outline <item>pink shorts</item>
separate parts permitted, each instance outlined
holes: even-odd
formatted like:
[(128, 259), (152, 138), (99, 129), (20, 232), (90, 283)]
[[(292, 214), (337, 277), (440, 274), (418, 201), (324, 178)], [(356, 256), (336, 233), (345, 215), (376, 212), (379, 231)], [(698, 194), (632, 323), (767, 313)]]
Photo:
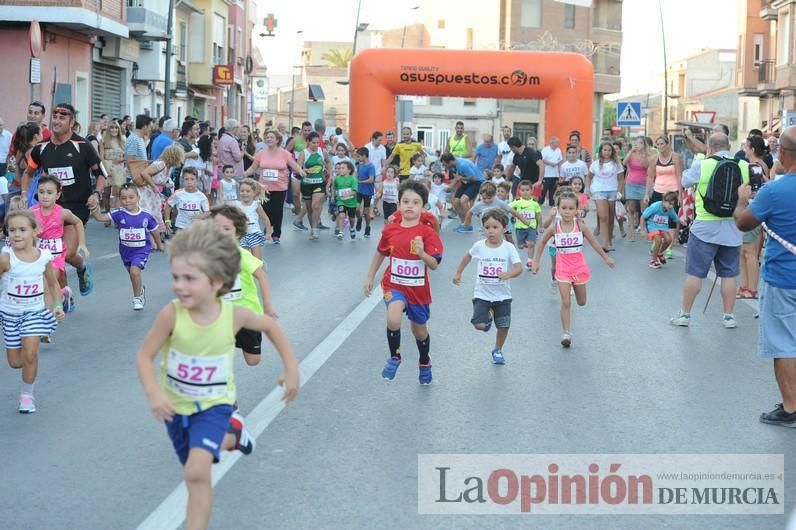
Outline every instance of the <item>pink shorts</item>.
[(556, 281), (575, 285), (584, 284), (588, 282), (590, 278), (590, 271), (582, 253), (578, 252), (573, 254), (563, 254), (557, 253), (556, 258), (556, 264), (555, 277)]

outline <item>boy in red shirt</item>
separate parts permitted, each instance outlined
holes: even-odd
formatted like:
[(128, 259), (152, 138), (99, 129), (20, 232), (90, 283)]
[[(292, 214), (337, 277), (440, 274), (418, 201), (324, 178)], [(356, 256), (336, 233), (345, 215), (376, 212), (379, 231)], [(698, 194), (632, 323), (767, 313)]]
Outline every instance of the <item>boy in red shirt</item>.
[(421, 215), (428, 198), (428, 189), (418, 181), (409, 180), (401, 184), (399, 191), (400, 222), (388, 223), (384, 228), (363, 289), (367, 297), (371, 293), (375, 276), (385, 259), (389, 257), (389, 262), (382, 279), (382, 288), (387, 311), (387, 338), (390, 351), (390, 356), (382, 372), (384, 380), (393, 380), (401, 362), (400, 345), (400, 334), (402, 313), (406, 312), (419, 350), (419, 383), (425, 385), (430, 384), (432, 380), (431, 364), (429, 355), (430, 341), (427, 325), (430, 315), (431, 294), (428, 273), (428, 269), (435, 270), (442, 260), (443, 246), (436, 229), (421, 221)]

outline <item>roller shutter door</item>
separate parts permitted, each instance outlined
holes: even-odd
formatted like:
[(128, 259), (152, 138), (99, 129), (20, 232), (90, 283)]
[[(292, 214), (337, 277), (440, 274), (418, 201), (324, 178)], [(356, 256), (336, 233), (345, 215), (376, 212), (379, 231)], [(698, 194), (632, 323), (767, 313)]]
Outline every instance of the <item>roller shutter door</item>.
[(98, 119), (101, 114), (106, 113), (112, 118), (122, 116), (122, 94), (123, 90), (122, 83), (122, 69), (94, 62), (93, 64), (92, 87), (92, 119)]

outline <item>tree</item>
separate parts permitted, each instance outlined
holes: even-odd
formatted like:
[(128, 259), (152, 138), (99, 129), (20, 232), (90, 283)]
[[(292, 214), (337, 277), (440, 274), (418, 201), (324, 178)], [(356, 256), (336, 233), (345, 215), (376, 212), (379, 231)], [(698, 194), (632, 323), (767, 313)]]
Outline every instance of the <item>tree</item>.
[(616, 102), (614, 101), (605, 100), (604, 104), (602, 120), (602, 129), (610, 128), (613, 126), (616, 120)]
[(343, 50), (333, 49), (326, 52), (321, 56), (321, 60), (326, 61), (329, 65), (333, 67), (346, 68), (352, 59), (353, 55), (352, 49), (348, 48)]

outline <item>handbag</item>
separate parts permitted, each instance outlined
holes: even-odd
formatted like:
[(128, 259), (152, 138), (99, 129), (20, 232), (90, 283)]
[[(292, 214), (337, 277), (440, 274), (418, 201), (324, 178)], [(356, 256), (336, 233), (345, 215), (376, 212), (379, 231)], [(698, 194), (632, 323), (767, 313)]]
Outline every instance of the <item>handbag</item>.
[(142, 173), (145, 168), (149, 166), (150, 161), (146, 160), (133, 160), (128, 162), (128, 167), (131, 177), (133, 184), (139, 187), (147, 186), (147, 184), (141, 173)]

